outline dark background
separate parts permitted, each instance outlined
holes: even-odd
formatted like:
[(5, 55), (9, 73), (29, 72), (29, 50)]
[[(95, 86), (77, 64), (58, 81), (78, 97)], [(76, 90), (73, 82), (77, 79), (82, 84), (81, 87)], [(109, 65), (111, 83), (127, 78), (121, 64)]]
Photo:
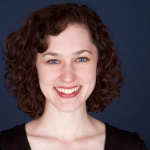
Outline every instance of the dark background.
[[(74, 2), (87, 5), (98, 13), (103, 21), (104, 24), (108, 27), (111, 39), (113, 41), (118, 54), (122, 62), (122, 71), (124, 75), (124, 84), (121, 90), (121, 96), (120, 103), (114, 106), (108, 106), (103, 113), (95, 114), (97, 113), (88, 113), (92, 116), (104, 122), (108, 122), (110, 124), (122, 129), (133, 132), (138, 132), (140, 136), (145, 142), (148, 147), (150, 147), (150, 108), (150, 97), (149, 99), (150, 89), (150, 46), (150, 0), (72, 0), (68, 1), (60, 0), (27, 0), (23, 1), (19, 0), (0, 0), (0, 46), (2, 47), (6, 38), (8, 33), (14, 30), (19, 29), (23, 21), (31, 12), (35, 10), (53, 3)], [(4, 60), (0, 59), (0, 126), (0, 130), (4, 130), (31, 120), (31, 119), (22, 112), (16, 108), (16, 99), (11, 96), (3, 86), (4, 64)], [(3, 56), (0, 52), (0, 58)], [(12, 99), (14, 101), (12, 104)]]

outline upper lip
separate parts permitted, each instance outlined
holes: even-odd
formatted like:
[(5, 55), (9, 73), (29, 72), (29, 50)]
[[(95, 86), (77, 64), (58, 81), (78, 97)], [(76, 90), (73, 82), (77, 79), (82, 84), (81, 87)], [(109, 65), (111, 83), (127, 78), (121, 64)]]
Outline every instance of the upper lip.
[(78, 85), (76, 86), (72, 86), (68, 87), (62, 86), (56, 86), (57, 88), (70, 89), (80, 86)]

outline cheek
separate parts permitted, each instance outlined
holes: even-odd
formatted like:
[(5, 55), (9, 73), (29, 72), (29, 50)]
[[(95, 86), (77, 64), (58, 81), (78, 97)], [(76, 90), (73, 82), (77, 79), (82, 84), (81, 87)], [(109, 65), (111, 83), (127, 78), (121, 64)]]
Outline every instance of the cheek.
[(95, 83), (96, 77), (96, 69), (95, 65), (90, 65), (90, 66), (83, 68), (78, 69), (78, 74), (81, 79), (82, 77), (82, 81), (83, 79), (85, 83), (90, 83), (90, 85), (92, 81), (93, 82)]
[(57, 77), (58, 73), (56, 71), (52, 71), (52, 70), (41, 67), (39, 70), (41, 71), (38, 71), (39, 81), (39, 82), (41, 86), (44, 85), (53, 85), (54, 82)]

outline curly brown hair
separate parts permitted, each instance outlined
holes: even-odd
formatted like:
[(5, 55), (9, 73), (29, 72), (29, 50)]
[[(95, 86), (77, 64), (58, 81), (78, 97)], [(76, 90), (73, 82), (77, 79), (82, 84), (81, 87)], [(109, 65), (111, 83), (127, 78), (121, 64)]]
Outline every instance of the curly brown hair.
[(95, 87), (93, 91), (89, 97), (86, 102), (88, 112), (89, 111), (102, 112), (108, 103), (110, 105), (115, 97), (120, 97), (120, 88), (123, 82), (123, 78), (122, 74), (120, 70), (120, 61), (116, 53), (112, 42), (108, 34), (106, 26), (103, 25), (97, 13), (90, 9), (85, 5), (80, 6), (77, 4), (66, 3), (64, 4), (55, 4), (38, 10), (34, 12), (29, 16), (20, 29), (9, 34), (6, 43), (5, 52), (4, 50), (6, 66), (5, 81), (8, 91), (13, 95), (17, 97), (18, 104), (18, 108), (22, 110), (32, 118), (36, 118), (41, 116), (43, 114), (45, 102), (45, 98), (39, 87), (38, 75), (37, 70), (35, 65), (37, 53), (42, 53), (47, 50), (48, 46), (46, 40), (48, 35), (54, 35), (56, 36), (66, 29), (68, 24), (83, 24), (87, 27), (90, 32), (92, 42), (96, 45), (98, 52), (97, 74)]

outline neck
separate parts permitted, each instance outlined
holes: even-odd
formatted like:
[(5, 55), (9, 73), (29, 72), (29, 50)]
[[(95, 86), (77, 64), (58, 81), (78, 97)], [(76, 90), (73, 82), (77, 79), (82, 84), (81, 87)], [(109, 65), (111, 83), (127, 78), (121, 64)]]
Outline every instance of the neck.
[(38, 122), (38, 127), (43, 130), (42, 132), (53, 137), (55, 137), (60, 140), (70, 142), (78, 138), (83, 138), (81, 137), (88, 135), (86, 134), (90, 134), (89, 128), (91, 129), (93, 126), (91, 120), (92, 116), (91, 118), (87, 113), (86, 106), (86, 104), (83, 104), (80, 108), (72, 112), (64, 112), (60, 111), (57, 109), (52, 105), (46, 108), (45, 109), (44, 114), (37, 120)]

